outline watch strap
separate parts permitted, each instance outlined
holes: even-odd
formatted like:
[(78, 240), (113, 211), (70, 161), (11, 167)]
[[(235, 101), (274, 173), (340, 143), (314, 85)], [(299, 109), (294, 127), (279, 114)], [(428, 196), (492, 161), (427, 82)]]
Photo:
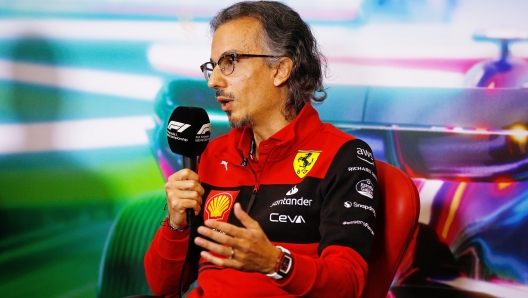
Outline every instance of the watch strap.
[(281, 246), (275, 246), (281, 249), (282, 253), (279, 256), (276, 263), (275, 272), (270, 274), (266, 274), (267, 276), (272, 278), (275, 279), (281, 279), (287, 275), (291, 270), (293, 264), (293, 260), (291, 254), (289, 250)]

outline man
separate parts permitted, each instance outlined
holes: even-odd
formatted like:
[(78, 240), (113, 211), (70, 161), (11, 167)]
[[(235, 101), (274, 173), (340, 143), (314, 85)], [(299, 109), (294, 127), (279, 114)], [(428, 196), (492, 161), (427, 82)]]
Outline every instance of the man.
[(322, 102), (326, 96), (322, 84), (322, 57), (310, 29), (292, 9), (278, 2), (260, 1), (238, 3), (220, 12), (211, 22), (213, 36), (210, 61), (201, 66), (209, 87), (216, 89), (216, 97), (233, 128), (229, 133), (212, 141), (200, 158), (198, 174), (185, 168), (170, 176), (166, 185), (168, 217), (156, 235), (145, 257), (146, 277), (154, 294), (165, 296), (178, 296), (180, 276), (186, 290), (196, 278), (189, 265), (181, 276), (190, 236), (185, 210), (192, 207), (197, 218), (204, 220), (193, 243), (202, 248), (197, 280), (199, 284), (187, 297), (357, 297), (361, 295), (367, 275), (367, 264), (373, 240), (378, 191), (373, 155), (367, 144), (321, 121), (311, 102)]

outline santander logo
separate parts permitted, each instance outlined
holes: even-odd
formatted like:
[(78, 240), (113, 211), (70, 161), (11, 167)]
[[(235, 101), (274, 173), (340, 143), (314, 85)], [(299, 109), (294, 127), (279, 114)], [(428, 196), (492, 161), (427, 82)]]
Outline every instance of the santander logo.
[(295, 185), (293, 188), (286, 193), (286, 195), (290, 196), (296, 194), (298, 191), (297, 187)]

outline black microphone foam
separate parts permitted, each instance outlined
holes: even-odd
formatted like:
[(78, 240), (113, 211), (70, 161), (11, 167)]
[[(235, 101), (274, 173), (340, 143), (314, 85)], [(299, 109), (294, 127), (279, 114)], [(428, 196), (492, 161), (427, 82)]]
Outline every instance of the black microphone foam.
[(174, 110), (169, 119), (167, 126), (167, 136), (169, 146), (172, 152), (183, 156), (195, 158), (203, 153), (210, 139), (210, 135), (211, 131), (210, 122), (207, 112), (203, 108), (180, 106)]

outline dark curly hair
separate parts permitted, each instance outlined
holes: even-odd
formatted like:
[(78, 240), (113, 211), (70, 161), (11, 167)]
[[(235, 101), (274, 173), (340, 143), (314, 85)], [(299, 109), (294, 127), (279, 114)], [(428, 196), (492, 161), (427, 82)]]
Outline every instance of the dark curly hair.
[(323, 67), (326, 67), (326, 59), (321, 52), (308, 24), (303, 21), (297, 12), (284, 4), (272, 1), (243, 1), (235, 4), (219, 12), (210, 22), (211, 32), (214, 33), (223, 24), (240, 18), (249, 17), (256, 19), (260, 22), (263, 28), (262, 47), (271, 51), (271, 55), (289, 57), (293, 62), (293, 67), (289, 78), (286, 83), (291, 97), (286, 102), (283, 112), (286, 119), (293, 119), (308, 102), (321, 103), (328, 96), (323, 86)]

